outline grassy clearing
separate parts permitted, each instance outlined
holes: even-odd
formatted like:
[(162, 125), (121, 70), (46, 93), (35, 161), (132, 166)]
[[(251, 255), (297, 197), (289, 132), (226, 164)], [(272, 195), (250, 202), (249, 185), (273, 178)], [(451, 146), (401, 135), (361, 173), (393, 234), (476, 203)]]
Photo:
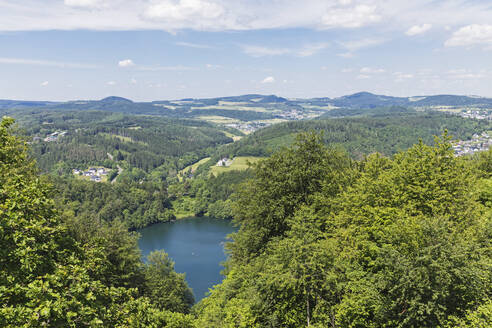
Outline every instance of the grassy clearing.
[(226, 167), (212, 166), (210, 169), (210, 173), (212, 173), (216, 175), (220, 173), (226, 172), (234, 170), (245, 170), (249, 167), (247, 162), (251, 163), (255, 163), (263, 158), (260, 157), (246, 156), (244, 157), (234, 157), (233, 162), (230, 166)]
[[(140, 141), (134, 141), (132, 138), (124, 136), (114, 134), (104, 133), (100, 133), (100, 135), (111, 138), (116, 138), (124, 142), (141, 144), (142, 145), (147, 145), (147, 143)], [(134, 127), (134, 129), (137, 129), (141, 127), (139, 127)]]
[(222, 131), (227, 137), (231, 138), (235, 141), (241, 140), (240, 139), (244, 136), (238, 136), (227, 131)]
[(302, 107), (306, 109), (314, 109), (327, 111), (332, 110), (338, 108), (338, 107), (330, 105), (324, 106), (311, 105), (305, 104), (301, 104)]
[(209, 160), (210, 160), (210, 157), (205, 157), (207, 158), (202, 159), (199, 161), (191, 165), (186, 167), (183, 169), (179, 171), (179, 173), (183, 173), (186, 172), (191, 169), (192, 172), (196, 170), (196, 168), (202, 164), (203, 164)]

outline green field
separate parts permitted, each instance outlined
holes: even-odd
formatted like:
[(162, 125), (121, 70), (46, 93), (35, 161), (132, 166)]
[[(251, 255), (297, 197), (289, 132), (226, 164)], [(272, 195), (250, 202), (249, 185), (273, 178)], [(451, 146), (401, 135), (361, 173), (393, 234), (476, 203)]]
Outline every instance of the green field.
[(214, 174), (217, 174), (234, 170), (245, 170), (249, 167), (247, 162), (251, 163), (255, 163), (262, 159), (261, 157), (245, 156), (247, 157), (234, 157), (233, 162), (230, 166), (226, 167), (213, 166), (210, 168), (210, 172)]
[(180, 176), (186, 172), (187, 172), (191, 169), (192, 172), (194, 172), (197, 168), (199, 166), (202, 164), (206, 163), (209, 159), (210, 161), (210, 157), (206, 157), (195, 163), (191, 165), (186, 167), (178, 172), (178, 178), (180, 182), (182, 180), (182, 176)]

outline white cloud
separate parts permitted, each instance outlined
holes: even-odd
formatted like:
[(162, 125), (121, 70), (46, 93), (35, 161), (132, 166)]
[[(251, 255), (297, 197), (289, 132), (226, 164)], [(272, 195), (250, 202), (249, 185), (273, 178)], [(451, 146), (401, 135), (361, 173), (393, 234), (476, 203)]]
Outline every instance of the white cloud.
[(369, 79), (372, 77), (370, 76), (371, 75), (361, 74), (357, 76), (357, 79)]
[(75, 63), (64, 62), (44, 60), (32, 59), (18, 58), (14, 58), (0, 57), (0, 64), (10, 64), (23, 65), (44, 66), (62, 68), (88, 69), (93, 69), (98, 68), (98, 66), (89, 64)]
[(398, 82), (402, 82), (402, 81), (414, 78), (414, 75), (412, 74), (400, 72), (396, 72), (392, 74), (395, 76), (395, 81)]
[(484, 70), (478, 71), (474, 71), (466, 69), (452, 69), (447, 72), (448, 78), (455, 80), (463, 80), (472, 79), (470, 80), (481, 79), (487, 77), (488, 73)]
[(322, 28), (356, 28), (371, 24), (380, 21), (382, 17), (377, 12), (376, 6), (362, 4), (354, 7), (337, 7), (330, 10), (322, 16)]
[(226, 12), (225, 8), (220, 4), (215, 1), (203, 0), (151, 0), (149, 5), (145, 10), (143, 16), (153, 21), (162, 22), (170, 27), (169, 29), (191, 28), (200, 30), (202, 29), (207, 30), (228, 29), (230, 25), (228, 18), (223, 17)]
[(463, 46), (484, 45), (488, 46), (492, 45), (492, 25), (483, 25), (473, 24), (471, 25), (465, 26), (456, 31), (452, 34), (451, 38), (446, 41), (445, 45), (449, 47), (456, 46)]
[(261, 81), (262, 84), (273, 83), (275, 82), (275, 78), (273, 76), (269, 76), (265, 78)]
[(274, 56), (287, 54), (291, 53), (291, 50), (286, 48), (273, 48), (261, 46), (249, 45), (241, 45), (242, 49), (244, 53), (250, 56), (255, 57)]
[(345, 68), (341, 69), (341, 72), (344, 73), (349, 73), (354, 71), (354, 69), (352, 68)]
[(27, 0), (0, 0), (2, 7), (0, 14), (0, 30), (4, 31), (89, 29), (94, 30), (165, 30), (171, 32), (183, 29), (190, 29), (203, 31), (246, 30), (300, 28), (317, 29), (351, 29), (369, 26), (381, 26), (384, 31), (401, 30), (402, 26), (411, 26), (421, 21), (431, 22), (435, 27), (454, 26), (462, 26), (472, 24), (489, 24), (492, 11), (489, 1), (467, 1), (449, 0), (445, 1), (415, 0), (411, 1), (395, 0), (286, 0), (264, 1), (240, 0), (59, 0), (42, 1)]
[(185, 71), (194, 70), (194, 68), (186, 66), (178, 65), (176, 66), (137, 66), (137, 69), (141, 71)]
[(290, 48), (281, 48), (269, 47), (253, 45), (241, 45), (243, 52), (248, 55), (254, 57), (277, 56), (282, 55), (286, 55), (288, 54), (301, 57), (308, 57), (314, 55), (327, 48), (330, 45), (327, 43), (315, 43), (311, 44), (307, 44), (301, 47), (296, 49)]
[(424, 23), (426, 24), (419, 25), (415, 25), (406, 31), (406, 35), (411, 36), (413, 36), (425, 33), (426, 32), (432, 28), (432, 25), (430, 24)]
[(86, 8), (91, 8), (89, 9), (95, 8), (99, 8), (104, 7), (107, 5), (106, 1), (102, 0), (64, 0), (64, 4), (67, 6), (71, 7)]
[(208, 45), (200, 44), (185, 42), (176, 42), (176, 46), (177, 45), (185, 47), (201, 49), (211, 49), (212, 47)]
[(106, 83), (108, 86), (112, 86), (116, 85), (116, 82), (115, 81), (109, 81)]
[(221, 65), (211, 64), (206, 64), (205, 67), (210, 70), (213, 70), (218, 69), (222, 67)]
[(119, 61), (118, 64), (119, 67), (130, 67), (135, 65), (133, 61), (130, 59), (126, 59)]
[(342, 53), (338, 54), (339, 57), (346, 58), (353, 58), (354, 56), (354, 54), (350, 52), (345, 52), (347, 53)]
[(40, 86), (44, 86), (42, 87), (47, 86), (48, 86), (49, 82), (50, 81), (45, 81), (41, 83)]
[(296, 51), (295, 51), (298, 56), (302, 57), (306, 57), (311, 56), (327, 48), (330, 45), (327, 43), (317, 43), (315, 44), (309, 44)]
[(381, 44), (385, 42), (386, 41), (385, 39), (377, 38), (363, 38), (365, 39), (354, 40), (341, 42), (341, 45), (348, 50), (352, 52), (355, 51), (365, 48), (376, 46)]
[(365, 74), (375, 74), (384, 73), (385, 71), (385, 70), (381, 68), (364, 67), (360, 69), (360, 73)]

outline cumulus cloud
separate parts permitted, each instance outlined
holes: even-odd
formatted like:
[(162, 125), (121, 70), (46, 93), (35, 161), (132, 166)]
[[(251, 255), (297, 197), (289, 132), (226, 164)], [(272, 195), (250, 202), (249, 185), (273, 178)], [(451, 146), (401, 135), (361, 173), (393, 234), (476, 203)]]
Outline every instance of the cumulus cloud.
[(49, 83), (49, 81), (45, 81), (41, 83), (40, 86), (44, 86), (43, 87), (48, 85)]
[(150, 4), (144, 12), (144, 17), (154, 21), (161, 21), (166, 23), (166, 25), (172, 25), (171, 29), (189, 28), (210, 30), (221, 29), (229, 29), (230, 23), (223, 16), (226, 11), (222, 5), (216, 2), (207, 0), (152, 0)]
[[(328, 12), (322, 16), (322, 28), (356, 28), (371, 24), (380, 21), (382, 17), (377, 12), (377, 7), (363, 4), (352, 7), (336, 7), (327, 11)], [(345, 4), (349, 4), (345, 0)]]
[(451, 38), (446, 41), (445, 45), (449, 47), (458, 46), (466, 46), (481, 45), (492, 46), (492, 25), (485, 25), (473, 24), (471, 25), (465, 26), (459, 29), (452, 34)]
[(269, 76), (265, 78), (260, 82), (263, 84), (273, 83), (275, 82), (275, 78), (273, 76)]
[(410, 28), (406, 31), (406, 35), (411, 36), (422, 34), (428, 31), (432, 28), (432, 25), (430, 24), (424, 23), (426, 24), (419, 25), (415, 25)]
[(118, 62), (118, 66), (121, 67), (130, 67), (135, 65), (133, 61), (130, 59), (123, 59), (125, 60), (121, 60)]
[(28, 0), (1, 0), (2, 8), (0, 15), (0, 30), (5, 31), (38, 30), (66, 30), (81, 29), (104, 30), (126, 30), (159, 29), (174, 32), (181, 29), (190, 29), (204, 31), (246, 30), (298, 28), (321, 29), (353, 29), (368, 26), (383, 26), (385, 30), (401, 30), (401, 26), (410, 26), (417, 21), (432, 21), (434, 26), (478, 24), (489, 24), (492, 10), (488, 1), (439, 1), (419, 0), (408, 1), (366, 0), (287, 0), (265, 1), (237, 0), (63, 0), (38, 1)]

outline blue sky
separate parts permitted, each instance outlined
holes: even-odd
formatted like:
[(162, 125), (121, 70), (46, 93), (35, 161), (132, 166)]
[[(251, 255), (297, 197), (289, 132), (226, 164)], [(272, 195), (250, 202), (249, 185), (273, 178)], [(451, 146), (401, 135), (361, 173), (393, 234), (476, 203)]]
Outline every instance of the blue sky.
[(478, 95), (492, 97), (492, 1), (445, 0), (441, 1), (417, 0), (270, 0), (14, 0), (0, 0), (0, 99), (49, 100), (99, 99), (113, 94), (136, 100), (149, 100), (209, 97), (251, 93), (274, 94), (287, 97), (335, 97), (360, 91), (402, 96), (450, 93)]

